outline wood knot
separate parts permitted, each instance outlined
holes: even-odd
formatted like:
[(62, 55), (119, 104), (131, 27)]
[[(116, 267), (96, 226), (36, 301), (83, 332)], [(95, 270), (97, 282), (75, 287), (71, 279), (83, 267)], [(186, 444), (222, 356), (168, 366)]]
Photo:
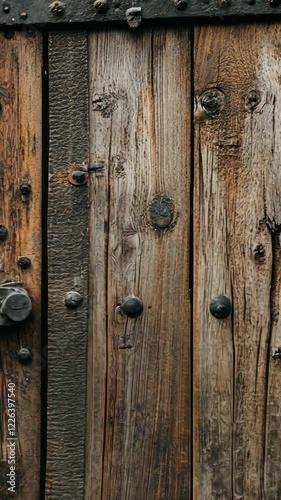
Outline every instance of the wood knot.
[(217, 88), (213, 88), (206, 91), (200, 96), (199, 100), (202, 108), (207, 115), (212, 118), (213, 117), (217, 116), (221, 111), (225, 101), (225, 96), (223, 91)]
[(248, 111), (252, 112), (257, 108), (261, 101), (261, 96), (259, 92), (255, 90), (251, 90), (247, 96), (246, 99), (245, 106)]
[(263, 262), (265, 257), (265, 250), (264, 245), (258, 243), (254, 249), (254, 256), (255, 260), (259, 262)]
[(172, 200), (166, 195), (156, 194), (149, 204), (149, 215), (153, 226), (157, 229), (162, 231), (167, 229), (173, 225), (174, 219), (174, 204)]

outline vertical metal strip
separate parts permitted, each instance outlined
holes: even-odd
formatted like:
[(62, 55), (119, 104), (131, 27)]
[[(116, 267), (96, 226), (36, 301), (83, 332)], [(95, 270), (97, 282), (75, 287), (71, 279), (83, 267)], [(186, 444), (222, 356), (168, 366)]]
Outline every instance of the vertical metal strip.
[[(83, 31), (75, 32), (54, 32), (49, 34), (49, 129), (50, 133), (49, 170), (48, 245), (49, 301), (48, 324), (49, 329), (48, 338), (48, 405), (46, 495), (47, 499), (68, 498), (79, 500), (84, 497), (85, 433), (86, 407), (87, 331), (88, 252), (87, 233), (88, 207), (88, 195), (87, 184), (76, 182), (76, 185), (69, 182), (69, 170), (74, 167), (79, 169), (88, 162), (88, 80), (87, 33)], [(66, 306), (65, 299), (70, 291), (75, 292), (74, 300), (70, 299)], [(81, 295), (82, 303), (75, 299)]]

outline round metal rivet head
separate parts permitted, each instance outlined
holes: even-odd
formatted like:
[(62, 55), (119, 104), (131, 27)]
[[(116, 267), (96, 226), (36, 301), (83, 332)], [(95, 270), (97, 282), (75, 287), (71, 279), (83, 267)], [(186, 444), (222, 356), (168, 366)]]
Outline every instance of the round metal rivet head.
[(78, 181), (76, 182), (83, 183), (85, 181), (86, 177), (86, 172), (78, 170), (77, 170), (73, 172), (72, 176), (73, 180)]
[(31, 262), (29, 258), (24, 256), (22, 257), (20, 257), (17, 263), (20, 268), (24, 270), (28, 269), (31, 266)]
[(100, 13), (103, 13), (107, 11), (109, 7), (109, 3), (108, 0), (95, 0), (94, 4), (94, 8)]
[(62, 2), (60, 0), (56, 0), (50, 4), (49, 7), (50, 10), (54, 15), (59, 16), (63, 15), (65, 11), (66, 7), (66, 5)]
[(0, 241), (4, 241), (6, 240), (8, 236), (8, 232), (7, 228), (3, 225), (0, 224)]
[(187, 1), (185, 0), (174, 0), (174, 4), (176, 8), (176, 9), (181, 11), (186, 9), (187, 7)]
[(82, 304), (83, 300), (83, 298), (81, 294), (75, 291), (70, 291), (69, 293), (68, 291), (65, 297), (65, 305), (69, 308), (73, 309), (76, 308)]
[(136, 297), (131, 296), (127, 298), (126, 298), (122, 305), (120, 306), (123, 313), (130, 317), (134, 318), (139, 316), (143, 311), (143, 304), (140, 299)]
[(31, 190), (31, 186), (28, 182), (24, 181), (25, 182), (22, 182), (20, 186), (20, 190), (23, 195), (27, 195), (30, 194)]
[(26, 20), (28, 17), (28, 13), (26, 12), (21, 12), (20, 17), (21, 20)]
[(3, 5), (2, 9), (4, 13), (8, 14), (10, 12), (11, 8), (9, 4), (3, 4)]
[(21, 363), (25, 363), (29, 361), (30, 360), (32, 355), (31, 354), (30, 350), (27, 348), (21, 348), (18, 353), (18, 358)]
[(88, 172), (86, 168), (82, 165), (74, 165), (68, 172), (68, 181), (72, 184), (76, 186), (81, 186), (87, 183), (88, 179)]
[(223, 319), (227, 318), (230, 314), (232, 309), (230, 300), (224, 295), (221, 295), (214, 298), (213, 298), (210, 304), (210, 311), (213, 316), (219, 319)]
[(16, 322), (20, 322), (25, 320), (30, 314), (32, 310), (32, 304), (30, 299), (27, 294), (18, 290), (16, 290), (7, 296), (2, 303), (1, 312), (7, 316), (11, 320)]
[(174, 205), (172, 200), (168, 196), (160, 194), (156, 194), (149, 204), (149, 213), (150, 219), (152, 223), (155, 228), (161, 230), (165, 230), (170, 227), (173, 221), (174, 217)]

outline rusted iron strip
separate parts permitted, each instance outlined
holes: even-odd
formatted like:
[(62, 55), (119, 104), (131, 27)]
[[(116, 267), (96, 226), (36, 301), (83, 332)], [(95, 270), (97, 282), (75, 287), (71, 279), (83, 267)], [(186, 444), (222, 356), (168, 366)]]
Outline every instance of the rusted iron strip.
[(276, 18), (281, 12), (281, 0), (163, 0), (149, 0), (145, 2), (138, 0), (48, 0), (4, 0), (0, 9), (0, 26), (10, 26), (23, 25), (27, 27), (34, 25), (40, 26), (65, 23), (106, 23), (126, 21), (132, 28), (138, 27), (142, 20), (159, 20), (178, 19), (195, 20), (212, 19), (225, 20), (233, 18), (248, 19), (269, 17)]

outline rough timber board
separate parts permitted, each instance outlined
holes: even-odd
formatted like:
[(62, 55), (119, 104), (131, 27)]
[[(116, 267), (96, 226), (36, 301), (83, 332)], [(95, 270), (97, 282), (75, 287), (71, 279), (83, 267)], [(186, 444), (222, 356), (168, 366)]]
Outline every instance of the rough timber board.
[[(190, 52), (189, 29), (148, 29), (137, 36), (128, 30), (94, 32), (90, 34), (89, 53), (90, 93), (90, 163), (100, 161), (101, 167), (90, 174), (90, 288), (89, 357), (88, 370), (86, 500), (117, 498), (124, 500), (183, 499), (190, 497), (190, 301), (189, 293), (190, 169)], [(139, 318), (129, 318), (121, 314), (118, 306), (131, 293), (144, 301), (144, 312)], [(153, 226), (151, 221), (156, 213), (159, 225), (170, 221), (161, 221), (161, 214), (169, 214), (168, 196), (173, 201), (174, 209), (171, 225), (165, 231)]]
[[(28, 292), (33, 304), (32, 314), (23, 325), (0, 330), (0, 500), (11, 498), (26, 500), (39, 498), (40, 480), (40, 423), (41, 367), (40, 339), (41, 323), (41, 159), (42, 154), (41, 137), (42, 61), (43, 55), (41, 34), (28, 39), (23, 33), (17, 32), (12, 39), (8, 39), (0, 32), (0, 102), (1, 106), (0, 121), (0, 224), (4, 224), (9, 231), (7, 240), (0, 243), (0, 284), (9, 281), (20, 281)], [(8, 413), (8, 386), (10, 382), (15, 384), (16, 425), (16, 489), (15, 494), (7, 490), (7, 476), (10, 466), (8, 462)], [(19, 362), (17, 354), (20, 348), (29, 348), (33, 358), (25, 365)], [(17, 264), (19, 256), (27, 256), (31, 261), (31, 268), (22, 271)], [(27, 196), (22, 196), (19, 187), (24, 178), (31, 184), (31, 193)]]
[[(280, 44), (281, 26), (277, 24), (227, 26), (195, 28), (194, 83), (196, 100), (195, 119), (195, 146), (194, 319), (194, 497), (201, 500), (238, 498), (272, 500), (281, 498), (280, 468), (281, 452), (281, 394), (280, 389), (281, 361), (272, 357), (281, 346), (280, 321), (281, 258), (280, 245), (281, 217), (280, 131), (281, 101), (280, 87), (281, 69)], [(209, 312), (209, 302), (214, 296), (224, 293), (232, 300), (233, 315), (224, 320), (215, 319)], [(202, 103), (209, 103), (206, 92), (215, 92), (222, 104), (221, 110), (207, 107), (207, 114)]]
[[(9, 12), (5, 12), (1, 5), (0, 12), (0, 25), (39, 25), (69, 23), (104, 23), (126, 21), (126, 11), (132, 7), (132, 0), (102, 0), (108, 6), (104, 12), (98, 12), (93, 0), (69, 0), (53, 2), (49, 0), (5, 0), (2, 5), (11, 7)], [(258, 0), (254, 3), (249, 0), (209, 0), (188, 0), (185, 9), (177, 9), (172, 0), (149, 0), (147, 1), (135, 1), (134, 6), (141, 7), (143, 19), (151, 20), (172, 19), (215, 19), (222, 20), (232, 18), (247, 18), (252, 19), (257, 16), (269, 16), (273, 18), (281, 14), (281, 5), (274, 5), (277, 1)], [(57, 3), (65, 5), (60, 15), (55, 15), (56, 7), (52, 12), (51, 8)], [(182, 4), (186, 0), (181, 0)]]

